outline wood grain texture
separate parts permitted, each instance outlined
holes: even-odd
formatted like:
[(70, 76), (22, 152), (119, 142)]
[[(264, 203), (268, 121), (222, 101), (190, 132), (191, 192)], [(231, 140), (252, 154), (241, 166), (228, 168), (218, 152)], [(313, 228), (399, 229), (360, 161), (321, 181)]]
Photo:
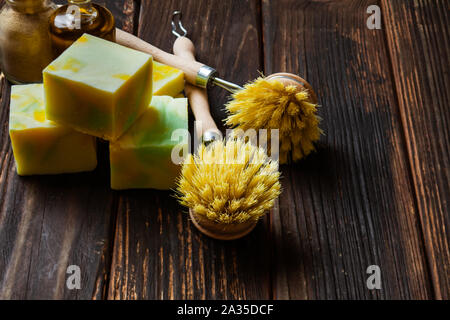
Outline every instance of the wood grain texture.
[(450, 2), (441, 0), (433, 1), (382, 1), (382, 8), (389, 51), (392, 61), (393, 73), (403, 127), (420, 218), (436, 299), (450, 299), (450, 237), (449, 226), (450, 212), (449, 208), (450, 190), (450, 155), (449, 151), (450, 115), (450, 79), (449, 75), (450, 55)]
[[(2, 80), (2, 88), (0, 110), (0, 274), (0, 299), (86, 299), (103, 297), (109, 271), (111, 246), (110, 237), (113, 233), (117, 203), (117, 198), (109, 187), (109, 164), (106, 143), (100, 144), (98, 169), (91, 173), (51, 176), (18, 177), (16, 171), (8, 131), (10, 85)], [(66, 288), (67, 270), (68, 265), (78, 265), (81, 270), (81, 290), (70, 290)], [(118, 22), (128, 19), (127, 14), (115, 13)]]
[[(264, 223), (260, 223), (250, 235), (241, 240), (230, 242), (220, 242), (203, 236), (188, 219), (186, 209), (179, 206), (173, 196), (173, 192), (160, 192), (149, 190), (124, 192), (120, 194), (119, 209), (108, 298), (115, 299), (261, 299), (270, 298), (270, 272), (268, 228)], [(241, 83), (255, 77), (262, 64), (259, 53), (261, 49), (258, 28), (260, 15), (258, 1), (193, 1), (188, 4), (186, 1), (161, 1), (142, 1), (139, 29), (139, 37), (171, 53), (175, 38), (171, 33), (171, 15), (174, 10), (181, 9), (183, 13), (183, 22), (197, 48), (197, 56), (198, 60), (216, 67), (223, 77)], [(214, 90), (209, 93), (212, 110), (219, 110), (227, 98), (226, 93), (219, 90)], [(214, 112), (216, 121), (222, 119), (221, 112)]]
[(137, 25), (138, 21), (137, 17), (139, 12), (139, 1), (135, 0), (104, 0), (102, 1), (95, 1), (95, 3), (103, 4), (105, 6), (111, 11), (115, 18), (116, 22), (116, 27), (124, 30), (128, 32), (133, 33), (137, 32)]
[[(215, 67), (223, 78), (241, 84), (258, 76), (258, 70), (268, 74), (280, 71), (293, 72), (305, 77), (314, 87), (320, 99), (325, 134), (320, 141), (318, 152), (302, 162), (282, 167), (284, 190), (277, 209), (246, 238), (231, 242), (220, 242), (205, 237), (194, 228), (184, 208), (178, 205), (171, 192), (149, 190), (114, 192), (109, 189), (108, 144), (99, 144), (99, 168), (91, 173), (57, 176), (17, 177), (8, 132), (10, 86), (0, 74), (0, 298), (5, 299), (231, 299), (366, 299), (449, 298), (449, 147), (449, 3), (444, 0), (371, 1), (367, 0), (232, 0), (219, 1), (145, 0), (102, 0), (116, 17), (116, 25), (170, 52), (175, 38), (170, 32), (171, 13), (178, 8), (183, 11), (183, 22), (196, 46), (198, 60)], [(228, 94), (219, 88), (208, 91), (213, 115), (220, 127)], [(375, 2), (382, 7), (383, 30), (366, 29), (367, 7)], [(382, 289), (371, 291), (366, 288), (366, 268), (373, 264), (381, 266)], [(66, 268), (72, 264), (81, 266), (81, 290), (68, 290)]]
[[(383, 31), (366, 29), (366, 9), (374, 1), (333, 1), (263, 0), (265, 73), (291, 72), (301, 75), (311, 83), (319, 96), (325, 134), (322, 138), (318, 152), (301, 163), (282, 167), (284, 192), (281, 196), (279, 213), (273, 215), (274, 259), (274, 292), (277, 299), (403, 299), (412, 298), (423, 299), (432, 297), (432, 293), (412, 186), (409, 177), (407, 156), (390, 67), (390, 63)], [(368, 290), (366, 286), (366, 268), (371, 265), (378, 265), (381, 269), (382, 290)]]

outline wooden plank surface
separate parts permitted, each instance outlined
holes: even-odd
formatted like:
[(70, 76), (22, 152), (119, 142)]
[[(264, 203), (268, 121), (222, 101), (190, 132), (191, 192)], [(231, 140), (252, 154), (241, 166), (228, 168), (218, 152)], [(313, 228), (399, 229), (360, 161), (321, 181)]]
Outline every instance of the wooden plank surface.
[[(366, 26), (366, 9), (374, 1), (333, 1), (263, 0), (265, 60), (266, 74), (283, 71), (299, 74), (309, 81), (319, 96), (324, 133), (318, 153), (300, 163), (282, 167), (284, 192), (281, 196), (279, 214), (273, 215), (273, 232), (275, 251), (274, 296), (283, 299), (380, 299), (431, 298), (432, 294), (413, 190), (409, 177), (407, 157), (384, 34), (382, 30), (369, 30)], [(368, 290), (366, 268), (371, 265), (378, 265), (381, 269), (382, 290)]]
[[(86, 299), (103, 297), (104, 284), (109, 272), (110, 254), (110, 237), (117, 207), (117, 198), (109, 188), (109, 167), (106, 143), (100, 144), (99, 164), (98, 169), (91, 173), (53, 176), (17, 177), (8, 131), (10, 85), (5, 83), (2, 87), (0, 110), (0, 173), (0, 298), (5, 299)], [(68, 265), (78, 265), (81, 270), (81, 290), (70, 290), (66, 288), (67, 269)], [(129, 19), (129, 12), (118, 11), (118, 1), (108, 1), (108, 5), (115, 15), (119, 26)]]
[[(124, 192), (119, 195), (119, 209), (116, 228), (111, 275), (108, 299), (203, 299), (207, 298), (220, 299), (265, 299), (270, 297), (269, 245), (266, 226), (262, 223), (247, 237), (241, 240), (232, 242), (222, 242), (210, 239), (198, 232), (189, 220), (185, 208), (180, 207), (175, 200), (172, 192), (160, 192), (149, 190)], [(260, 15), (258, 1), (193, 1), (188, 4), (186, 1), (160, 1), (142, 1), (139, 29), (139, 36), (166, 51), (171, 51), (175, 38), (171, 33), (170, 23), (172, 12), (180, 9), (183, 13), (183, 22), (197, 48), (198, 59), (217, 68), (223, 77), (241, 83), (258, 75), (257, 71), (263, 67), (259, 52), (261, 48), (258, 25)], [(222, 117), (219, 109), (227, 99), (226, 93), (217, 89), (210, 92), (210, 100), (217, 120)]]
[(445, 0), (427, 1), (384, 1), (382, 6), (389, 51), (392, 61), (394, 81), (400, 108), (400, 112), (414, 185), (414, 189), (420, 217), (422, 230), (435, 292), (437, 298), (450, 299), (450, 226), (449, 222), (450, 216), (449, 204), (450, 194), (450, 156), (449, 152), (450, 130), (450, 79), (449, 75), (450, 53), (450, 2)]
[[(169, 1), (101, 0), (115, 15), (117, 25), (170, 52), (175, 37), (170, 33), (170, 14), (178, 8), (184, 12), (183, 22), (197, 47), (198, 60), (217, 68), (222, 77), (240, 84), (255, 78), (260, 70), (268, 74), (280, 71), (294, 72), (309, 80), (319, 96), (325, 134), (321, 139), (318, 152), (302, 162), (282, 167), (284, 189), (279, 207), (246, 238), (232, 242), (215, 241), (200, 234), (189, 220), (184, 208), (178, 205), (170, 192), (149, 190), (114, 192), (109, 189), (108, 145), (100, 143), (99, 168), (92, 173), (37, 177), (17, 177), (8, 134), (8, 110), (10, 86), (0, 77), (0, 298), (137, 299), (265, 299), (269, 298), (288, 299), (364, 299), (449, 298), (449, 154), (449, 26), (449, 3), (444, 0), (378, 1), (383, 14), (383, 30), (367, 30), (366, 25), (368, 0), (333, 0), (327, 1), (283, 0)], [(219, 123), (224, 117), (223, 106), (229, 95), (219, 88), (208, 91), (213, 115)], [(81, 266), (81, 290), (68, 290), (66, 268), (72, 264)], [(368, 290), (366, 268), (370, 265), (380, 265), (382, 290)]]

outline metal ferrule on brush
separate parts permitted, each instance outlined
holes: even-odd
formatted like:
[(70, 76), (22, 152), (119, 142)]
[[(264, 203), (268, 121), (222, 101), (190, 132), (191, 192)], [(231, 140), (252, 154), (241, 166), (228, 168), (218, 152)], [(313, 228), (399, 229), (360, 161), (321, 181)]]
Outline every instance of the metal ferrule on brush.
[(243, 87), (227, 81), (220, 78), (216, 77), (217, 72), (214, 68), (204, 65), (199, 70), (197, 74), (196, 81), (196, 85), (197, 85), (203, 88), (207, 88), (211, 84), (216, 85), (230, 92), (230, 93), (234, 93), (239, 90), (243, 90)]

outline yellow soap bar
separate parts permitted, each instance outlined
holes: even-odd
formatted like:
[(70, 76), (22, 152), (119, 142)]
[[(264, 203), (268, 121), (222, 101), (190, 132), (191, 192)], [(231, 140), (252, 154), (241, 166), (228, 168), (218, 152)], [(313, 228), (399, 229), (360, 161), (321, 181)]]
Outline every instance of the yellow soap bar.
[(174, 97), (181, 93), (184, 89), (184, 73), (177, 69), (163, 64), (155, 61), (153, 61), (153, 96), (169, 96)]
[(111, 185), (112, 189), (129, 189), (142, 188), (169, 189), (175, 187), (175, 180), (179, 173), (180, 167), (179, 162), (188, 150), (188, 123), (187, 98), (181, 98), (175, 99), (168, 96), (154, 96), (151, 103), (145, 112), (127, 132), (118, 140), (110, 143)]
[(96, 146), (96, 141), (94, 137), (78, 132), (68, 127), (57, 124), (47, 119), (44, 104), (42, 84), (33, 84), (29, 85), (16, 85), (11, 88), (9, 131), (18, 175), (51, 174), (69, 173), (94, 170), (97, 165)]
[(123, 134), (146, 109), (151, 100), (152, 92), (152, 56), (90, 35), (85, 34), (67, 49), (43, 71), (47, 115), (50, 120), (70, 126), (82, 132), (108, 140), (115, 140)]

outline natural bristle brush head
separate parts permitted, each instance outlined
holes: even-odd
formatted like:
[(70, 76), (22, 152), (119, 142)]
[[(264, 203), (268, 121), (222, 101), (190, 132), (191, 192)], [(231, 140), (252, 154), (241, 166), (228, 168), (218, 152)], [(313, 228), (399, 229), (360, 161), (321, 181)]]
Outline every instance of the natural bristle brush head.
[(322, 131), (319, 127), (320, 119), (317, 114), (317, 97), (308, 82), (296, 75), (285, 73), (278, 73), (265, 78), (261, 77), (245, 85), (243, 89), (235, 92), (226, 107), (229, 114), (225, 122), (234, 129), (241, 129), (245, 132), (250, 129), (267, 129), (270, 138), (270, 129), (279, 129), (280, 146), (279, 151), (280, 163), (285, 163), (290, 159), (297, 161), (303, 158), (315, 150), (314, 144), (320, 137)]
[(190, 208), (193, 221), (201, 231), (216, 239), (229, 240), (239, 238), (251, 231), (258, 220), (272, 208), (281, 191), (279, 179), (278, 163), (270, 160), (265, 150), (241, 139), (229, 139), (225, 141), (221, 140), (213, 142), (208, 146), (200, 145), (197, 154), (188, 156), (183, 163), (180, 177), (177, 182), (178, 197), (181, 203)]

